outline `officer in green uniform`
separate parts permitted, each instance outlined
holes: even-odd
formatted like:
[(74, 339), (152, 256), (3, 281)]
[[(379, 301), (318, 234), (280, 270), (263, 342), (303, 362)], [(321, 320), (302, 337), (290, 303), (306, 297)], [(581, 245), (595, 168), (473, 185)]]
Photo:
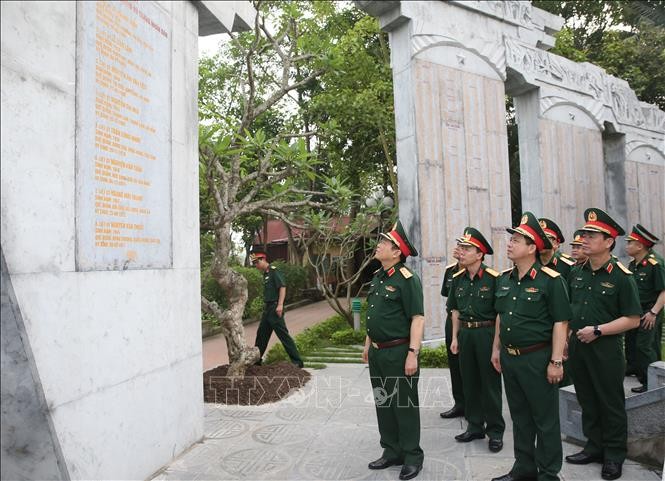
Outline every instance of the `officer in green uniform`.
[(564, 282), (559, 273), (540, 264), (537, 259), (538, 252), (551, 248), (551, 243), (533, 213), (525, 212), (521, 219), (520, 225), (508, 231), (512, 234), (506, 252), (514, 267), (503, 272), (497, 282), (495, 297), (495, 309), (498, 315), (492, 358), (492, 363), (497, 371), (502, 372), (508, 402), (513, 423), (515, 463), (509, 473), (491, 481), (535, 480), (542, 481), (557, 480), (562, 461), (562, 448), (559, 418), (559, 400), (558, 385), (563, 376), (562, 360), (567, 331), (567, 324), (571, 314), (569, 300)]
[(570, 242), (571, 248), (571, 253), (570, 257), (575, 260), (575, 265), (580, 265), (586, 262), (587, 258), (582, 249), (583, 241), (582, 237), (583, 231), (578, 230), (575, 231), (573, 240)]
[(465, 414), (468, 424), (466, 431), (454, 437), (459, 442), (467, 442), (477, 439), (481, 439), (488, 435), (490, 452), (498, 452), (502, 449), (505, 424), (502, 414), (502, 398), (501, 375), (492, 367), (491, 360), (497, 314), (494, 308), (494, 300), (496, 283), (499, 273), (484, 265), (484, 256), (493, 254), (492, 247), (478, 230), (468, 226), (458, 241), (460, 255), (459, 262), (462, 268), (454, 275), (447, 307), (452, 311), (453, 327), (451, 350), (455, 354), (459, 353), (465, 404)]
[(257, 364), (261, 364), (261, 359), (266, 349), (273, 330), (281, 342), (292, 362), (298, 366), (303, 368), (303, 363), (295, 343), (291, 337), (285, 324), (283, 307), (286, 293), (286, 286), (283, 275), (273, 266), (268, 263), (266, 254), (261, 252), (254, 252), (250, 254), (251, 263), (264, 274), (264, 308), (261, 320), (256, 334), (255, 346), (259, 348), (260, 358)]
[(647, 391), (647, 371), (649, 364), (658, 360), (654, 340), (657, 330), (657, 322), (665, 301), (665, 266), (658, 261), (652, 250), (655, 243), (653, 239), (659, 240), (638, 223), (626, 238), (626, 253), (634, 259), (629, 265), (629, 270), (633, 273), (638, 289), (643, 314), (641, 318), (640, 326), (636, 329), (632, 329), (626, 332), (625, 341), (626, 357), (628, 364), (633, 366), (641, 386), (632, 388), (633, 392), (639, 393)]
[[(454, 404), (451, 409), (439, 414), (443, 418), (455, 418), (464, 415), (464, 397), (462, 383), (462, 378), (460, 373), (459, 358), (458, 354), (452, 353), (450, 347), (452, 340), (452, 317), (450, 309), (446, 306), (445, 342), (451, 379), (452, 392)], [(449, 298), (450, 288), (452, 284), (453, 276), (460, 269), (458, 261), (446, 266), (441, 289), (441, 295)], [(459, 260), (459, 248), (456, 246), (453, 252), (453, 258)]]
[(418, 357), (424, 329), (424, 315), (423, 292), (419, 277), (403, 265), (408, 256), (418, 256), (417, 251), (411, 244), (399, 220), (391, 232), (382, 235), (374, 256), (382, 265), (373, 278), (367, 298), (367, 332), (363, 360), (369, 363), (370, 378), (374, 394), (381, 445), (383, 449), (382, 457), (368, 464), (370, 469), (383, 469), (393, 465), (403, 465), (399, 477), (403, 480), (414, 478), (422, 468), (424, 453), (420, 446), (420, 421), (417, 385), (419, 377)]
[(560, 273), (563, 278), (567, 280), (571, 269), (575, 264), (575, 260), (563, 253), (559, 250), (560, 246), (565, 240), (561, 230), (555, 222), (546, 218), (540, 218), (539, 223), (550, 241), (552, 248), (543, 250), (540, 254), (540, 261), (543, 266), (547, 266)]
[(582, 428), (587, 441), (582, 451), (566, 457), (566, 461), (573, 464), (604, 463), (601, 472), (602, 479), (615, 479), (620, 478), (627, 448), (627, 421), (623, 383), (625, 367), (621, 334), (639, 325), (639, 319), (642, 313), (636, 284), (630, 271), (611, 255), (616, 236), (625, 234), (624, 230), (606, 213), (600, 209), (591, 208), (584, 211), (585, 224), (583, 228), (583, 249), (588, 258), (587, 262), (575, 268), (571, 274), (569, 285), (573, 315), (571, 322), (572, 333), (569, 343), (569, 357), (577, 398), (582, 409)]

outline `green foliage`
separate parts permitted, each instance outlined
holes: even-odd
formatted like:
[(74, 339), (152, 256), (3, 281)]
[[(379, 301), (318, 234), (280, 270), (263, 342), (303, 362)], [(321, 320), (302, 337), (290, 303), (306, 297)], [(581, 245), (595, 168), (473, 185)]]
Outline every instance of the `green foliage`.
[(419, 363), (421, 368), (443, 368), (448, 367), (448, 358), (446, 349), (444, 343), (438, 347), (432, 348), (425, 347), (421, 349), (419, 357)]
[[(238, 266), (232, 268), (247, 280), (248, 286), (248, 298), (243, 315), (243, 319), (255, 319), (259, 317), (263, 309), (263, 289), (264, 281), (262, 275), (257, 269)], [(223, 309), (228, 308), (228, 302), (218, 283), (212, 278), (207, 270), (202, 271), (202, 295), (211, 301), (215, 301)]]
[(550, 0), (534, 0), (532, 5), (563, 17), (566, 21), (566, 27), (558, 33), (555, 47), (552, 52), (578, 62), (587, 61), (604, 68), (608, 73), (626, 80), (641, 100), (658, 105), (661, 109), (665, 109), (665, 76), (663, 65), (665, 58), (665, 3), (661, 0), (637, 1), (599, 1), (577, 0), (558, 1)]
[(302, 290), (306, 287), (308, 275), (307, 271), (304, 267), (284, 262), (280, 260), (272, 263), (284, 276), (287, 288), (286, 291), (286, 298), (285, 303), (291, 303), (300, 300), (302, 297)]
[(331, 340), (333, 344), (338, 345), (352, 345), (363, 344), (366, 336), (364, 331), (357, 331), (351, 328), (349, 328), (336, 332), (331, 336)]

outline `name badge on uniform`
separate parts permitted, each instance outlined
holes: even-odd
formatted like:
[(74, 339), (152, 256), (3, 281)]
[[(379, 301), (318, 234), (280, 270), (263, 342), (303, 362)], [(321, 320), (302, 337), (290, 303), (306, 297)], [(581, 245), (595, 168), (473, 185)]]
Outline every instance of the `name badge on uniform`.
[(525, 287), (525, 292), (530, 293), (535, 293), (539, 292), (539, 289), (535, 287), (527, 287), (526, 289)]
[(391, 286), (385, 286), (385, 289), (390, 292), (395, 292), (396, 290), (396, 288)]
[(609, 282), (601, 282), (601, 286), (608, 288), (612, 288), (616, 286), (615, 285)]
[(510, 290), (510, 287), (508, 286), (502, 286), (501, 289), (504, 290)]

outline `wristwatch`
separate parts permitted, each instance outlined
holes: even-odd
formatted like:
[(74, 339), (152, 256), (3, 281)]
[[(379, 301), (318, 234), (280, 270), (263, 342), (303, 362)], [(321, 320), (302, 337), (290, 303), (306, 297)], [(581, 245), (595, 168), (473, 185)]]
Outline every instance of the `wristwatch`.
[(409, 346), (408, 351), (413, 352), (417, 357), (419, 353), (419, 349), (415, 349), (415, 348), (410, 347)]
[(596, 337), (600, 337), (602, 334), (602, 332), (598, 326), (597, 325), (593, 327), (593, 332)]
[(562, 367), (563, 363), (563, 361), (559, 359), (557, 360), (552, 359), (549, 361), (553, 366), (558, 367)]

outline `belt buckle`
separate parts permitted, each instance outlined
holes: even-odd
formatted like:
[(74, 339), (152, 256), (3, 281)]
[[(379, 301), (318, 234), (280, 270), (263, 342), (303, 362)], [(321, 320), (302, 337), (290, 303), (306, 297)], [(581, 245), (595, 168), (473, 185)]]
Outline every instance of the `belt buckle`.
[(379, 349), (379, 348), (376, 342), (371, 342), (372, 347), (376, 348), (374, 349)]
[(520, 349), (507, 346), (506, 347), (507, 353), (513, 356), (517, 356), (520, 355)]

